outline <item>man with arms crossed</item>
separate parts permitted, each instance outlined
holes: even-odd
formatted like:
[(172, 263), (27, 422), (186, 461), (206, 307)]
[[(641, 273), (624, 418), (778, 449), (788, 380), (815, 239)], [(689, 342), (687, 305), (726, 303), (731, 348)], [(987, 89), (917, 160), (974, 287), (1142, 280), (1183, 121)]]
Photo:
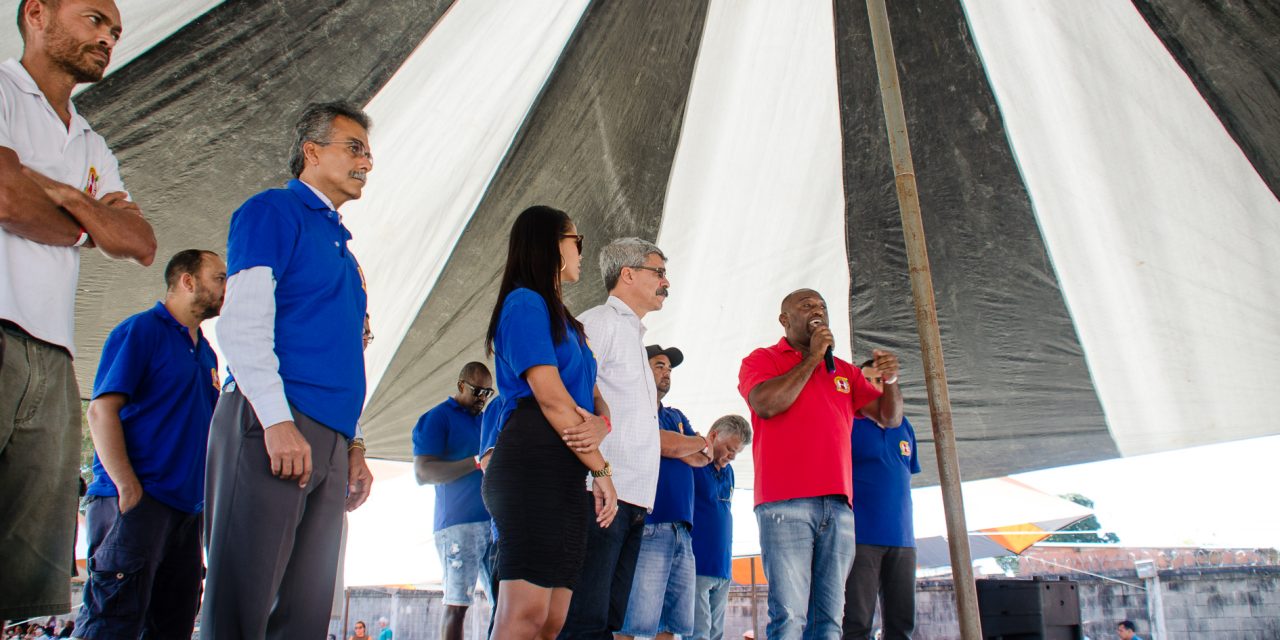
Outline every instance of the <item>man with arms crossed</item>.
[(612, 477), (618, 496), (618, 513), (608, 528), (590, 527), (585, 562), (559, 638), (570, 640), (612, 640), (612, 633), (621, 629), (629, 598), (647, 512), (653, 507), (658, 477), (660, 450), (657, 390), (645, 350), (643, 316), (661, 309), (667, 296), (666, 257), (656, 245), (639, 238), (616, 239), (601, 250), (600, 267), (609, 296), (606, 303), (585, 311), (579, 317), (598, 363), (597, 385), (612, 414), (612, 430), (599, 446), (600, 453), (612, 464)]
[(415, 476), (419, 484), (435, 484), (434, 521), (434, 537), (443, 571), (444, 602), (441, 637), (447, 640), (462, 640), (466, 612), (472, 601), (477, 580), (483, 573), (485, 584), (489, 583), (486, 561), (491, 543), (491, 521), (481, 495), (482, 473), (477, 462), (480, 446), (481, 414), (487, 401), (493, 394), (493, 379), (487, 367), (481, 362), (468, 362), (461, 370), (454, 395), (422, 415), (412, 431)]
[(149, 636), (165, 638), (190, 636), (199, 606), (203, 565), (201, 553), (201, 514), (204, 502), (204, 468), (209, 425), (220, 389), (216, 356), (199, 328), (202, 321), (217, 316), (222, 305), (226, 266), (216, 253), (186, 249), (173, 256), (165, 270), (167, 292), (164, 301), (123, 321), (108, 335), (101, 357), (87, 416), (95, 444), (94, 479), (87, 492), (86, 520), (90, 570), (75, 631), (77, 637), (88, 639)]
[(696, 561), (695, 612), (693, 640), (722, 640), (725, 614), (731, 580), (732, 518), (731, 508), (735, 481), (731, 463), (746, 445), (751, 444), (752, 434), (750, 424), (739, 415), (727, 415), (715, 420), (707, 436), (711, 451), (711, 464), (694, 469), (694, 510), (693, 549)]
[(754, 434), (755, 498), (764, 570), (769, 583), (767, 636), (772, 640), (840, 638), (845, 586), (855, 551), (850, 435), (854, 414), (858, 411), (890, 427), (901, 423), (901, 397), (897, 384), (898, 363), (895, 355), (879, 350), (873, 352), (875, 365), (886, 379), (883, 396), (851, 364), (833, 357), (830, 372), (823, 359), (833, 344), (825, 300), (814, 290), (800, 289), (783, 298), (779, 320), (786, 334), (776, 345), (755, 350), (743, 360), (739, 375), (739, 391), (751, 408)]
[(72, 104), (70, 96), (76, 84), (100, 81), (122, 29), (119, 13), (111, 0), (20, 0), (16, 19), (23, 42), (23, 57), (0, 64), (0, 446), (0, 587), (0, 621), (70, 611), (70, 574), (76, 521), (77, 481), (81, 422), (79, 393), (72, 365), (75, 299), (81, 247), (95, 246), (108, 256), (150, 265), (156, 250), (154, 233), (124, 189), (115, 157)]
[(333, 598), (344, 510), (354, 510), (367, 499), (372, 482), (356, 427), (366, 393), (362, 338), (367, 299), (362, 274), (348, 247), (350, 236), (337, 209), (360, 196), (372, 164), (368, 135), (370, 120), (358, 107), (344, 103), (310, 104), (296, 123), (290, 168), (295, 178), (284, 188), (265, 191), (252, 197), (233, 214), (228, 239), (227, 299), (216, 330), (233, 378), (220, 398), (211, 424), (206, 483), (208, 568), (200, 636), (220, 640), (318, 638), (326, 635)]
[[(920, 472), (914, 430), (904, 416), (899, 427), (884, 427), (859, 414), (853, 422), (851, 441), (856, 539), (856, 553), (853, 566), (846, 584), (843, 636), (846, 640), (868, 640), (871, 636), (876, 599), (880, 598), (885, 640), (909, 640), (914, 629), (915, 607), (916, 556), (911, 491), (911, 475)], [(862, 373), (877, 390), (884, 389), (882, 374), (871, 359), (862, 364)]]
[(710, 461), (707, 441), (693, 430), (689, 420), (680, 410), (660, 403), (671, 389), (671, 371), (683, 361), (682, 352), (675, 347), (664, 349), (659, 345), (648, 345), (646, 349), (659, 398), (660, 442), (661, 460), (654, 506), (646, 519), (623, 626), (617, 637), (626, 640), (638, 636), (669, 640), (676, 635), (687, 637), (692, 633), (694, 621), (693, 593), (696, 574), (690, 531), (693, 524), (693, 468), (706, 466)]

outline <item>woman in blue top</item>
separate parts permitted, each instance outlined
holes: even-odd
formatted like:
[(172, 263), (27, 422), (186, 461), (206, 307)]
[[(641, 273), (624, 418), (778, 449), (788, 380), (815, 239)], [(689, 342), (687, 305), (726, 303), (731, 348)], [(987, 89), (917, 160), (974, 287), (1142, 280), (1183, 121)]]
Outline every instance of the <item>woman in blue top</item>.
[[(607, 408), (595, 387), (596, 363), (579, 324), (562, 302), (561, 285), (579, 280), (582, 238), (565, 212), (538, 205), (520, 213), (512, 228), (507, 261), (497, 301), (487, 333), (486, 348), (494, 357), (499, 396), (490, 410), (500, 431), (483, 478), (482, 493), (498, 532), (496, 572), (500, 584), (493, 638), (555, 638), (563, 624), (575, 583), (581, 571), (593, 509), (596, 526), (607, 527), (617, 513), (617, 499), (608, 464), (597, 448), (607, 431)], [(584, 488), (588, 471), (594, 479), (591, 493)]]

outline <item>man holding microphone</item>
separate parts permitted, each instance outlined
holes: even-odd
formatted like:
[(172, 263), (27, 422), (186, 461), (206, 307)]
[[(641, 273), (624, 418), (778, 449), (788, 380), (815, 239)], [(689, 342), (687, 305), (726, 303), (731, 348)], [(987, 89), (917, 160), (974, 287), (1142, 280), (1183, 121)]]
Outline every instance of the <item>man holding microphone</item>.
[(877, 391), (852, 364), (834, 357), (825, 301), (815, 290), (799, 289), (784, 297), (779, 320), (786, 335), (775, 345), (757, 349), (743, 360), (739, 375), (739, 391), (751, 408), (754, 437), (755, 496), (764, 568), (769, 584), (767, 637), (777, 639), (840, 638), (845, 581), (853, 562), (855, 546), (851, 453), (848, 445), (855, 413), (859, 412), (886, 426), (897, 426), (902, 420), (902, 403), (898, 384), (898, 359), (890, 352), (874, 350), (872, 363), (884, 379), (884, 393)]

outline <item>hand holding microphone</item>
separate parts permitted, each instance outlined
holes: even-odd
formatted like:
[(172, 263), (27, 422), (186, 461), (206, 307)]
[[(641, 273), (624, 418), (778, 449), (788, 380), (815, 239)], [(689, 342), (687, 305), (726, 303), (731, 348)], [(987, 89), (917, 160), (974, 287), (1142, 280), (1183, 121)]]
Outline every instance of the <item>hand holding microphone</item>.
[(827, 372), (832, 375), (835, 371), (835, 363), (833, 347), (834, 341), (833, 335), (826, 323), (825, 318), (819, 317), (811, 319), (809, 323), (811, 331), (809, 348), (811, 353), (822, 353)]

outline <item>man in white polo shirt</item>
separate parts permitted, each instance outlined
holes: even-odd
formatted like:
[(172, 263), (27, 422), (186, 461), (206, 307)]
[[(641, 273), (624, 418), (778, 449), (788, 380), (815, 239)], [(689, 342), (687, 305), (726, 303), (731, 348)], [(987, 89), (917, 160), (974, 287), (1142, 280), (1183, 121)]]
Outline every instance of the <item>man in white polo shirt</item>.
[(575, 588), (560, 638), (611, 640), (624, 621), (646, 516), (653, 507), (659, 472), (660, 446), (657, 390), (643, 339), (645, 329), (641, 321), (647, 313), (661, 309), (668, 293), (664, 253), (655, 245), (639, 238), (616, 239), (601, 250), (600, 267), (609, 296), (606, 303), (583, 312), (579, 318), (598, 363), (597, 384), (611, 411), (612, 431), (598, 446), (612, 466), (614, 483), (618, 493), (618, 513), (609, 528), (590, 527), (583, 572)]
[(75, 296), (81, 247), (98, 247), (105, 255), (151, 265), (156, 249), (154, 233), (124, 189), (115, 159), (102, 137), (94, 133), (69, 100), (76, 84), (100, 80), (121, 30), (119, 13), (111, 0), (20, 0), (17, 21), (24, 45), (22, 59), (0, 63), (0, 550), (0, 620), (69, 612), (81, 422), (80, 397), (72, 366)]

